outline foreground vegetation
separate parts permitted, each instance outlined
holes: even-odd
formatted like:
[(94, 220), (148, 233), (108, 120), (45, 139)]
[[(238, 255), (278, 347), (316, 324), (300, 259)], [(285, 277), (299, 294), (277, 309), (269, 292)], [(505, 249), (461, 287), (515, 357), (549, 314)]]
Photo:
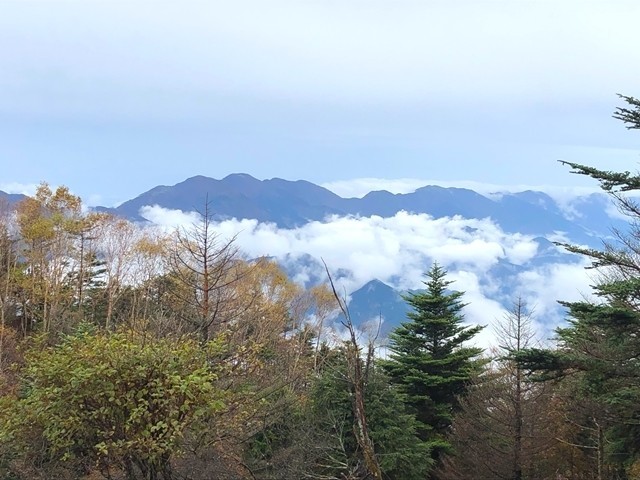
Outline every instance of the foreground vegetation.
[[(389, 356), (380, 359), (373, 345), (362, 345), (349, 320), (348, 311), (330, 283), (305, 289), (290, 281), (277, 265), (266, 259), (244, 259), (232, 240), (217, 236), (206, 205), (200, 223), (168, 234), (104, 214), (84, 213), (80, 200), (63, 187), (53, 191), (45, 184), (15, 209), (6, 207), (0, 222), (0, 478), (13, 479), (337, 479), (488, 479), (535, 480), (640, 479), (640, 208), (623, 193), (640, 188), (640, 177), (569, 164), (574, 172), (596, 178), (630, 220), (629, 232), (617, 232), (620, 241), (599, 251), (565, 245), (570, 251), (591, 257), (601, 276), (594, 290), (600, 301), (566, 303), (568, 323), (557, 331), (557, 347), (542, 350), (536, 342), (531, 313), (520, 299), (498, 326), (499, 347), (488, 353), (469, 345), (482, 326), (467, 325), (463, 319), (464, 293), (453, 290), (446, 271), (436, 263), (426, 272), (424, 290), (405, 298), (414, 310), (389, 339)], [(326, 323), (338, 310), (344, 312), (347, 340), (327, 341)], [(640, 103), (625, 96), (628, 106), (615, 114), (631, 128), (640, 128)]]

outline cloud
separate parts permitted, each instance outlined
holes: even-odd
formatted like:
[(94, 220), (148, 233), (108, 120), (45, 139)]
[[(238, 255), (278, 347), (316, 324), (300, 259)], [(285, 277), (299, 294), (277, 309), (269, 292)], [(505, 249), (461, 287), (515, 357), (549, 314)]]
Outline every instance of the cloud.
[(512, 303), (520, 297), (526, 310), (531, 312), (532, 327), (536, 335), (536, 339), (545, 345), (554, 339), (555, 328), (565, 322), (565, 309), (558, 304), (560, 300), (569, 302), (587, 300), (594, 300), (591, 287), (593, 283), (592, 273), (584, 268), (590, 264), (585, 260), (571, 264), (556, 263), (528, 269), (518, 274), (512, 286), (506, 288), (510, 290), (508, 299), (495, 294), (497, 285), (491, 285), (495, 281), (488, 272), (473, 272), (462, 270), (451, 271), (449, 277), (455, 281), (453, 288), (465, 292), (464, 300), (467, 304), (463, 310), (466, 322), (471, 325), (484, 324), (485, 328), (474, 338), (474, 344), (484, 348), (497, 347), (499, 341), (496, 337), (496, 328), (509, 314)]
[(21, 194), (29, 196), (33, 196), (35, 194), (39, 184), (31, 183), (26, 184), (15, 182), (11, 182), (9, 183), (0, 183), (0, 190), (10, 194)]
[[(465, 219), (459, 217), (435, 219), (426, 214), (412, 214), (402, 211), (390, 218), (375, 217), (334, 216), (323, 222), (314, 221), (294, 229), (284, 229), (254, 220), (229, 220), (216, 223), (215, 229), (226, 239), (237, 235), (237, 244), (247, 255), (255, 257), (265, 255), (281, 259), (309, 254), (317, 258), (324, 258), (333, 269), (343, 268), (353, 272), (352, 282), (357, 289), (373, 277), (388, 282), (400, 277), (400, 288), (414, 288), (419, 285), (421, 276), (434, 259), (445, 266), (464, 266), (474, 271), (487, 270), (502, 260), (517, 264), (525, 263), (536, 255), (537, 244), (532, 237), (519, 234), (506, 234), (491, 220)], [(199, 218), (195, 214), (154, 206), (142, 208), (140, 214), (154, 223), (172, 227), (190, 225)]]
[(440, 182), (436, 182), (413, 178), (385, 179), (381, 178), (357, 178), (349, 180), (338, 180), (330, 182), (325, 182), (321, 186), (330, 190), (343, 198), (351, 198), (355, 197), (360, 198), (373, 191), (377, 191), (384, 190), (396, 194), (403, 194), (415, 192), (416, 189), (428, 185), (436, 185), (447, 186)]
[(550, 264), (523, 272), (519, 274), (515, 286), (516, 294), (520, 295), (528, 307), (534, 310), (534, 317), (537, 321), (540, 330), (544, 332), (547, 338), (552, 336), (554, 327), (562, 323), (564, 319), (563, 310), (558, 307), (558, 300), (570, 302), (594, 299), (591, 287), (594, 283), (593, 272), (585, 269), (590, 265), (589, 259), (583, 259), (579, 262), (570, 264), (558, 263)]
[(104, 206), (104, 196), (98, 193), (94, 193), (87, 196), (82, 197), (83, 203), (83, 205), (87, 207)]
[(184, 212), (180, 210), (169, 209), (156, 205), (151, 206), (145, 206), (140, 209), (139, 214), (144, 218), (157, 225), (166, 229), (174, 229), (179, 227), (183, 227), (187, 228), (198, 223), (201, 219), (200, 215), (195, 212)]
[[(390, 99), (408, 102), (438, 99), (446, 105), (453, 96), (466, 103), (504, 103), (510, 101), (534, 105), (538, 98), (576, 96), (596, 90), (609, 94), (619, 88), (632, 87), (640, 73), (638, 65), (627, 60), (635, 55), (636, 33), (634, 18), (640, 7), (617, 1), (602, 3), (569, 0), (554, 3), (535, 1), (497, 1), (419, 2), (411, 0), (365, 2), (360, 0), (299, 2), (287, 0), (239, 0), (232, 2), (187, 0), (180, 2), (161, 2), (150, 8), (148, 2), (72, 2), (52, 1), (36, 5), (29, 2), (10, 2), (3, 11), (0, 27), (14, 41), (11, 48), (0, 49), (0, 65), (5, 65), (2, 84), (8, 95), (41, 89), (41, 98), (31, 100), (26, 108), (38, 108), (36, 101), (48, 97), (46, 105), (82, 110), (101, 104), (109, 109), (130, 110), (127, 100), (147, 103), (156, 113), (163, 108), (151, 101), (153, 95), (184, 96), (192, 108), (198, 109), (198, 99), (217, 91), (224, 96), (245, 94), (320, 102), (337, 101), (386, 103)], [(85, 103), (77, 101), (64, 107), (64, 97), (89, 98), (102, 89), (111, 89), (119, 94)]]
[(273, 225), (259, 223), (254, 220), (232, 220), (219, 223), (217, 227), (225, 236), (238, 235), (238, 246), (251, 256), (267, 255), (279, 258), (308, 254), (325, 260), (334, 270), (342, 268), (352, 272), (349, 280), (351, 292), (373, 278), (392, 283), (401, 288), (417, 288), (420, 284), (422, 275), (434, 259), (446, 267), (465, 267), (474, 271), (487, 270), (502, 260), (525, 262), (536, 254), (537, 245), (532, 238), (518, 234), (507, 234), (489, 220), (464, 219), (459, 217), (435, 219), (425, 214), (417, 215), (400, 212), (392, 217), (334, 217), (325, 222), (312, 222), (295, 229), (280, 229)]
[[(465, 292), (465, 316), (468, 323), (487, 325), (476, 341), (484, 348), (495, 344), (493, 325), (507, 314), (506, 308), (519, 296), (529, 308), (534, 310), (535, 325), (541, 338), (551, 338), (554, 329), (565, 318), (557, 300), (575, 301), (589, 295), (592, 280), (585, 268), (587, 261), (540, 265), (529, 262), (536, 257), (538, 244), (528, 235), (506, 233), (490, 220), (466, 219), (459, 217), (433, 219), (430, 215), (400, 212), (392, 217), (333, 217), (324, 222), (312, 222), (294, 229), (286, 229), (253, 220), (226, 220), (214, 224), (214, 230), (225, 240), (237, 235), (236, 244), (246, 257), (270, 256), (285, 264), (295, 280), (304, 283), (326, 280), (326, 274), (320, 258), (326, 262), (340, 292), (352, 293), (374, 278), (402, 290), (422, 288), (425, 273), (435, 260), (448, 270), (450, 279), (454, 281), (452, 288)], [(142, 216), (166, 228), (188, 227), (199, 219), (196, 214), (153, 206), (141, 210)], [(508, 264), (517, 269), (507, 285), (501, 285), (492, 269)]]

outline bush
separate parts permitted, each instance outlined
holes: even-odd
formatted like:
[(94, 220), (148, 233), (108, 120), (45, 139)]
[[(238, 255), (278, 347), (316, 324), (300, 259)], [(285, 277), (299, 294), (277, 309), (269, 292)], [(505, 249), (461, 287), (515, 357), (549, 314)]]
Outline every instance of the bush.
[(84, 332), (67, 338), (58, 346), (46, 347), (36, 344), (26, 352), (26, 364), (21, 373), (21, 389), (17, 395), (6, 395), (0, 401), (0, 453), (51, 471), (56, 466), (74, 470), (78, 474), (97, 467), (104, 472), (115, 469), (125, 472), (127, 478), (164, 479), (172, 478), (170, 459), (179, 453), (186, 432), (204, 428), (204, 420), (223, 407), (222, 394), (214, 388), (215, 375), (208, 361), (206, 348), (191, 340), (172, 341), (154, 339), (134, 333), (94, 334)]

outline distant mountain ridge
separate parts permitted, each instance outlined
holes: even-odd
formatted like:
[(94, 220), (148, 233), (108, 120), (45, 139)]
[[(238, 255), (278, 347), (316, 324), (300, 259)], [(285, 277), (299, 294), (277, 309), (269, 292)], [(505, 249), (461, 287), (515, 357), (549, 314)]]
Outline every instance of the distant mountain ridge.
[[(377, 279), (373, 279), (352, 294), (348, 305), (351, 319), (355, 325), (372, 337), (386, 338), (390, 332), (399, 326), (401, 322), (406, 321), (407, 313), (411, 311), (411, 308), (402, 296), (408, 292), (400, 292), (387, 284)], [(339, 320), (344, 319), (341, 314)]]
[(116, 213), (131, 219), (140, 219), (140, 209), (145, 206), (157, 205), (165, 208), (186, 211), (202, 211), (207, 201), (215, 218), (221, 219), (234, 218), (248, 218), (271, 223), (286, 227), (298, 226), (310, 220), (321, 219), (330, 214), (346, 214), (338, 207), (343, 199), (323, 187), (301, 180), (295, 182), (278, 179), (260, 181), (247, 174), (232, 174), (220, 180), (202, 176), (195, 176), (173, 186), (158, 186), (111, 210)]
[[(259, 180), (247, 174), (233, 174), (219, 180), (203, 176), (196, 176), (172, 186), (158, 186), (112, 209), (101, 208), (134, 220), (142, 220), (140, 213), (142, 207), (156, 205), (164, 208), (186, 211), (202, 211), (206, 202), (215, 219), (255, 219), (261, 222), (273, 223), (282, 228), (295, 228), (311, 221), (322, 221), (332, 215), (380, 216), (389, 217), (403, 210), (415, 214), (425, 213), (437, 218), (459, 216), (466, 218), (491, 218), (505, 231), (533, 235), (544, 235), (560, 231), (577, 242), (592, 243), (592, 233), (604, 234), (607, 226), (602, 224), (607, 199), (600, 195), (584, 202), (582, 213), (576, 212), (578, 218), (569, 219), (550, 196), (544, 193), (531, 191), (503, 194), (496, 198), (489, 198), (469, 189), (434, 186), (422, 187), (411, 193), (395, 194), (385, 191), (373, 191), (361, 198), (343, 198), (327, 189), (304, 180), (291, 181), (278, 178)], [(596, 216), (598, 221), (589, 221)]]
[[(527, 271), (545, 271), (546, 266), (574, 264), (580, 260), (556, 247), (550, 240), (565, 238), (570, 242), (601, 248), (601, 239), (609, 235), (611, 226), (626, 228), (624, 222), (609, 215), (611, 204), (604, 194), (582, 196), (568, 206), (560, 205), (546, 193), (534, 191), (498, 194), (486, 196), (469, 189), (425, 186), (407, 194), (395, 194), (385, 191), (373, 191), (360, 198), (343, 198), (327, 189), (307, 181), (289, 181), (276, 178), (262, 181), (245, 174), (234, 174), (218, 180), (202, 176), (193, 177), (172, 186), (158, 186), (119, 206), (112, 212), (133, 219), (142, 220), (140, 213), (143, 207), (157, 205), (164, 208), (186, 211), (202, 211), (207, 201), (215, 220), (235, 219), (253, 219), (274, 224), (281, 228), (299, 227), (311, 221), (325, 221), (331, 216), (390, 217), (401, 211), (441, 218), (458, 216), (469, 219), (491, 218), (504, 232), (531, 235), (537, 244), (536, 255), (523, 264), (515, 264), (503, 257), (479, 278), (480, 287), (493, 300), (506, 304), (513, 298), (515, 285), (520, 285)], [(353, 321), (361, 330), (384, 338), (405, 320), (409, 307), (401, 295), (405, 293), (378, 279), (372, 278), (350, 293), (349, 309)], [(318, 259), (307, 254), (287, 256), (279, 260), (291, 278), (305, 278), (304, 283), (312, 285), (325, 279), (312, 276), (324, 271)], [(351, 277), (350, 271), (337, 271), (334, 280)]]
[[(546, 193), (534, 191), (498, 194), (486, 196), (469, 189), (424, 186), (411, 193), (395, 194), (385, 191), (373, 191), (360, 198), (344, 198), (327, 189), (304, 180), (292, 181), (280, 179), (258, 180), (248, 174), (233, 174), (219, 180), (202, 176), (191, 177), (173, 186), (157, 186), (114, 208), (97, 207), (98, 211), (108, 211), (135, 221), (145, 221), (143, 207), (159, 206), (165, 209), (202, 212), (207, 203), (215, 220), (235, 219), (253, 219), (274, 224), (281, 228), (299, 227), (311, 221), (324, 221), (333, 216), (390, 217), (401, 211), (440, 218), (457, 216), (469, 219), (491, 218), (504, 232), (529, 235), (537, 245), (535, 255), (522, 264), (502, 257), (478, 278), (480, 288), (490, 299), (506, 304), (514, 294), (514, 286), (522, 283), (524, 273), (549, 271), (546, 267), (574, 264), (580, 260), (554, 245), (553, 240), (565, 237), (569, 242), (601, 248), (601, 239), (609, 234), (611, 226), (624, 230), (627, 223), (611, 214), (612, 206), (605, 194), (595, 194), (579, 197), (569, 205), (560, 205)], [(402, 297), (404, 293), (389, 284), (398, 284), (391, 278), (377, 279), (372, 276), (350, 293), (349, 310), (356, 326), (374, 334), (380, 326), (379, 335), (383, 337), (405, 320), (409, 307)], [(307, 253), (294, 252), (277, 259), (290, 277), (309, 286), (324, 281), (324, 269), (319, 259)], [(0, 203), (4, 198), (11, 206), (23, 199), (24, 195), (8, 194), (0, 191)], [(352, 272), (337, 265), (334, 280), (353, 278)], [(466, 226), (472, 236), (476, 228)]]
[(13, 194), (5, 192), (0, 190), (0, 202), (6, 202), (9, 206), (14, 205), (22, 200), (27, 197), (26, 196), (22, 194)]

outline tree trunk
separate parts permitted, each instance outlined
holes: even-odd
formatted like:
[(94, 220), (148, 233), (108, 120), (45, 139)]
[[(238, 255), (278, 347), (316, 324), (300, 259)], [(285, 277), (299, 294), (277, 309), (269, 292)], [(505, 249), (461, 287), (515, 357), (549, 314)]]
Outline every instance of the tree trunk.
[(345, 303), (337, 293), (336, 289), (328, 269), (325, 263), (325, 267), (334, 296), (345, 318), (343, 325), (348, 329), (350, 336), (350, 343), (347, 349), (349, 373), (348, 371), (349, 380), (352, 384), (353, 392), (354, 434), (357, 442), (362, 452), (366, 474), (365, 478), (375, 480), (382, 480), (382, 472), (375, 451), (373, 442), (369, 436), (364, 398), (365, 379), (362, 367), (362, 361), (355, 331), (348, 309)]
[(514, 457), (513, 476), (514, 480), (522, 480), (522, 432), (523, 426), (522, 403), (522, 380), (521, 376), (522, 374), (521, 369), (517, 366), (516, 375), (516, 393), (514, 409), (515, 419), (514, 452)]
[(597, 432), (597, 480), (604, 480), (604, 433), (602, 427), (598, 424), (594, 417), (594, 423), (596, 424)]

